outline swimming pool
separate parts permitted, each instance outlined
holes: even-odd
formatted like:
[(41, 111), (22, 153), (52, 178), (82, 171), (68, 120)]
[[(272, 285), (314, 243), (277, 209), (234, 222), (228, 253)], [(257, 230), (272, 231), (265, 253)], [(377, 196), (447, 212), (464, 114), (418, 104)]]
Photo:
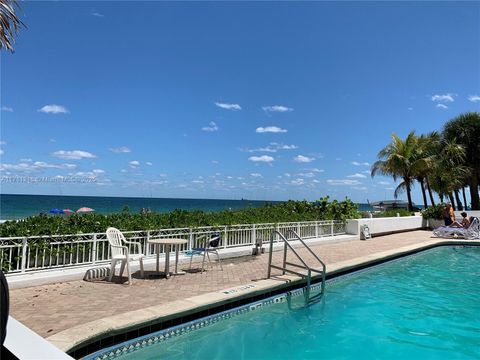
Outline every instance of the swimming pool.
[(480, 359), (480, 247), (440, 247), (328, 281), (323, 300), (308, 307), (303, 307), (303, 297), (282, 295), (171, 329), (139, 338), (92, 355), (86, 359), (114, 358), (119, 359), (288, 359), (398, 359), (403, 358), (444, 359)]

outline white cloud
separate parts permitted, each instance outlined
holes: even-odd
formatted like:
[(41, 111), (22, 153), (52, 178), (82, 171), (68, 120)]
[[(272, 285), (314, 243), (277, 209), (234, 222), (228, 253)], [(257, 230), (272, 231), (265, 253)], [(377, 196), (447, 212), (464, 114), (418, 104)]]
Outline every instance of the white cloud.
[(379, 181), (378, 184), (383, 185), (388, 185), (391, 184), (387, 181)]
[(284, 176), (287, 177), (291, 177), (291, 174), (289, 173), (284, 173)]
[(69, 113), (69, 111), (65, 106), (52, 104), (50, 105), (45, 105), (40, 109), (36, 111), (44, 113), (49, 114), (65, 114)]
[(212, 160), (211, 163), (214, 164), (219, 164), (219, 161), (217, 160)]
[(73, 175), (78, 176), (86, 177), (95, 178), (105, 173), (106, 172), (102, 169), (93, 169), (95, 170), (84, 172), (78, 172)]
[(315, 177), (315, 174), (312, 172), (308, 172), (306, 173), (299, 173), (298, 176), (309, 178)]
[(225, 109), (235, 111), (240, 110), (242, 109), (240, 105), (239, 104), (225, 103), (215, 102), (215, 105), (223, 109)]
[(219, 129), (216, 123), (212, 121), (209, 124), (209, 126), (203, 127), (200, 129), (203, 131), (210, 132), (214, 132), (219, 130)]
[(104, 16), (104, 15), (98, 12), (95, 12), (95, 11), (91, 13), (91, 15), (96, 17), (103, 18)]
[(367, 191), (368, 189), (367, 187), (363, 186), (353, 186), (352, 188), (356, 190), (363, 191)]
[(4, 150), (0, 149), (0, 155), (3, 155), (4, 154)]
[(439, 94), (431, 96), (431, 100), (435, 102), (454, 102), (454, 98), (455, 94), (449, 93), (448, 94), (444, 94), (440, 95)]
[(286, 112), (290, 112), (294, 110), (295, 109), (291, 108), (281, 105), (275, 105), (271, 106), (265, 106), (261, 108), (266, 112), (279, 112), (281, 113)]
[(202, 180), (192, 180), (191, 182), (195, 184), (202, 184), (205, 182)]
[(408, 110), (411, 111), (414, 109), (412, 107), (408, 107)]
[(256, 129), (256, 133), (286, 133), (287, 131), (288, 130), (275, 126), (269, 126), (265, 127), (259, 127)]
[(139, 167), (140, 163), (139, 161), (135, 160), (129, 162), (129, 167), (135, 169)]
[(364, 175), (360, 173), (356, 173), (354, 174), (346, 176), (349, 178), (366, 178), (366, 175)]
[(476, 102), (480, 102), (480, 96), (478, 95), (470, 95), (468, 98), (469, 101), (476, 103)]
[(366, 174), (370, 175), (371, 173), (371, 171), (369, 170), (365, 170), (363, 171), (360, 172)]
[(301, 155), (297, 155), (299, 156), (294, 157), (294, 159), (292, 159), (296, 162), (303, 163), (309, 163), (315, 160), (314, 158), (309, 157)]
[(317, 184), (321, 182), (320, 181), (316, 179), (313, 179), (312, 182)]
[(437, 108), (448, 109), (448, 106), (443, 104), (436, 104), (436, 106)]
[(154, 164), (151, 162), (147, 161), (145, 164), (149, 166), (152, 166)]
[(262, 178), (263, 176), (259, 173), (251, 173), (250, 176), (256, 178)]
[(355, 161), (351, 162), (352, 165), (359, 166), (369, 166), (371, 165), (367, 162), (360, 162)]
[(77, 160), (85, 158), (96, 158), (96, 156), (90, 152), (79, 150), (68, 151), (64, 150), (60, 150), (50, 154), (54, 157), (65, 159), (73, 160)]
[(278, 143), (274, 142), (271, 142), (270, 144), (265, 147), (263, 147), (255, 149), (241, 149), (242, 151), (251, 152), (249, 153), (256, 152), (270, 152), (274, 153), (280, 150), (291, 150), (298, 149), (298, 146), (291, 144), (292, 145)]
[(266, 155), (261, 155), (263, 156), (253, 156), (248, 158), (249, 161), (256, 162), (264, 162), (269, 163), (274, 161), (274, 158), (270, 156)]
[(49, 169), (63, 169), (70, 170), (76, 168), (76, 165), (67, 163), (63, 164), (52, 164), (40, 161), (32, 162), (31, 159), (23, 159), (26, 160), (17, 164), (13, 164), (1, 163), (0, 166), (0, 170), (5, 171), (14, 171), (29, 172), (42, 170)]
[(307, 170), (318, 173), (323, 173), (324, 171), (323, 169), (313, 168), (309, 169), (305, 169)]
[(1, 109), (1, 111), (9, 112), (13, 112), (14, 110), (13, 108), (5, 106), (2, 106)]
[(0, 145), (5, 145), (8, 143), (5, 141), (1, 140), (0, 143)]
[(326, 181), (328, 184), (336, 186), (344, 186), (342, 185), (354, 186), (361, 185), (361, 182), (357, 181), (359, 180), (341, 179), (330, 179)]
[(131, 151), (131, 149), (125, 146), (120, 146), (122, 147), (112, 148), (108, 149), (112, 152), (117, 153), (130, 153)]
[(305, 184), (305, 183), (304, 179), (300, 178), (296, 178), (298, 179), (291, 180), (290, 183), (290, 184), (295, 185), (301, 185)]

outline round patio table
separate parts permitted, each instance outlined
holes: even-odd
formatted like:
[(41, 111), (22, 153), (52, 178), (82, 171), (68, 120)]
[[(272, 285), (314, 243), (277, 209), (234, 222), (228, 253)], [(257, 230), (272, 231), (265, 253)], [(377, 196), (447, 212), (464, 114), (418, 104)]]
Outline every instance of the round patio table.
[(156, 238), (150, 239), (146, 242), (155, 246), (156, 256), (156, 273), (160, 275), (159, 266), (160, 245), (165, 245), (165, 269), (164, 274), (167, 279), (170, 275), (169, 269), (170, 263), (170, 252), (171, 246), (175, 246), (175, 270), (172, 275), (181, 275), (186, 274), (182, 271), (178, 272), (178, 267), (179, 249), (180, 245), (184, 245), (188, 243), (188, 241), (184, 239), (174, 238)]

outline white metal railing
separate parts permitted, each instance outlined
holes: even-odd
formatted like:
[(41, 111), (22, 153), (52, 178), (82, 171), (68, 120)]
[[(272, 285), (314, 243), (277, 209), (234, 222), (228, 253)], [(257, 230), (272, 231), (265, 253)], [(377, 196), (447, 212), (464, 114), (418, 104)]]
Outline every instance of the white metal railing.
[[(60, 268), (109, 262), (110, 257), (110, 251), (105, 233), (86, 233), (80, 234), (23, 237), (8, 237), (0, 238), (0, 268), (7, 273), (31, 272), (36, 270)], [(304, 239), (345, 234), (347, 229), (343, 221), (310, 221), (303, 222), (249, 224), (167, 229), (123, 232), (127, 239), (140, 242), (147, 257), (154, 255), (154, 247), (146, 242), (151, 238), (181, 238), (188, 239), (188, 243), (179, 250), (184, 251), (201, 246), (200, 237), (218, 232), (222, 233), (221, 247), (227, 248), (268, 243), (273, 232), (278, 231), (289, 239), (292, 233), (287, 230), (293, 230)], [(131, 248), (132, 253), (137, 249)]]

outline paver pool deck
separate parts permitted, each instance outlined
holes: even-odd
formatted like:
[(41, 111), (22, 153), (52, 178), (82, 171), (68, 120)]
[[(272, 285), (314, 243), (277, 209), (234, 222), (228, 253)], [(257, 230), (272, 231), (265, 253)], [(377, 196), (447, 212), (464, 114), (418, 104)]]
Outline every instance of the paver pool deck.
[[(182, 276), (174, 276), (169, 279), (142, 279), (134, 277), (132, 286), (122, 284), (118, 277), (116, 284), (105, 280), (87, 281), (80, 280), (11, 290), (11, 315), (37, 333), (46, 338), (67, 329), (107, 317), (188, 298), (194, 296), (255, 282), (266, 278), (268, 254), (222, 260), (223, 270), (216, 264), (203, 273), (197, 272), (188, 273)], [(431, 231), (414, 231), (372, 238), (368, 241), (350, 240), (339, 242), (328, 242), (311, 247), (327, 265), (327, 272), (338, 264), (361, 258), (366, 258), (389, 251), (428, 242), (434, 243), (440, 239), (432, 238)], [(301, 248), (297, 249), (309, 264), (315, 264), (314, 258)], [(274, 252), (273, 263), (281, 264), (282, 251)], [(152, 265), (145, 270), (153, 270), (155, 265)], [(289, 252), (290, 260), (295, 260)]]

